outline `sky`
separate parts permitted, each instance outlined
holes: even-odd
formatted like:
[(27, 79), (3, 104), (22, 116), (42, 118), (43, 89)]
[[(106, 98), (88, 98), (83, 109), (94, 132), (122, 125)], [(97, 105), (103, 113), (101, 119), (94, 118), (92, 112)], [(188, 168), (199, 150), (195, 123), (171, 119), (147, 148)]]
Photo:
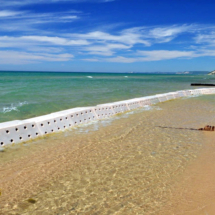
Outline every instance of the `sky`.
[(0, 70), (29, 71), (57, 71), (80, 72), (170, 72), (193, 71), (211, 71), (215, 69), (215, 0), (167, 0), (36, 0), (0, 0)]

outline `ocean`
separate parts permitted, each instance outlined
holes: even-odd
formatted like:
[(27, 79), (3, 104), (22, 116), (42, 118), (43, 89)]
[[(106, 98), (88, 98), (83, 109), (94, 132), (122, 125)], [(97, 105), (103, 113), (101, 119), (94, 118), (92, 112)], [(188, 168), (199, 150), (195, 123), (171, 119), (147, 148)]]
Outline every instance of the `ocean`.
[(163, 75), (157, 74), (132, 74), (122, 73), (118, 74), (86, 73), (74, 73), (22, 72), (0, 72), (0, 122), (4, 122), (14, 120), (20, 120), (29, 118), (76, 107), (94, 106), (98, 104), (113, 102), (140, 97), (173, 91), (193, 88), (189, 86), (191, 82), (213, 83), (215, 79), (213, 76), (203, 75), (177, 75), (167, 74)]
[[(204, 132), (197, 130), (207, 124), (215, 126), (215, 95), (205, 95), (203, 96), (194, 96), (172, 100), (114, 116), (110, 118), (71, 128), (65, 131), (46, 136), (27, 142), (10, 146), (0, 151), (0, 214), (16, 214), (35, 215), (46, 214), (50, 215), (77, 214), (91, 215), (102, 214), (118, 214), (122, 215), (145, 214), (163, 215), (178, 214), (188, 215), (207, 214), (215, 214), (209, 206), (214, 204), (213, 197), (215, 190), (214, 179), (215, 175), (214, 132)], [(59, 73), (6, 73), (1, 73), (1, 122), (17, 119), (24, 119), (74, 107), (88, 106), (185, 89), (191, 89), (190, 82), (213, 83), (215, 77), (204, 75), (186, 75), (134, 74)], [(207, 141), (212, 139), (212, 145)]]

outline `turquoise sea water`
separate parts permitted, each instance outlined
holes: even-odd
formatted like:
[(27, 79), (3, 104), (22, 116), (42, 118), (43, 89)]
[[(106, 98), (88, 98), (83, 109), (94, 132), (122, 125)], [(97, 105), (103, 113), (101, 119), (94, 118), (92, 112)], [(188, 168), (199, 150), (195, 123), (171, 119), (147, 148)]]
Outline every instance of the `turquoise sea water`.
[(184, 89), (190, 89), (190, 82), (214, 83), (215, 79), (213, 76), (203, 75), (185, 75), (135, 74), (113, 74), (91, 73), (72, 73), (24, 72), (0, 72), (0, 122), (2, 122), (19, 119), (24, 119), (75, 107), (92, 106), (99, 104), (123, 100), (150, 95)]

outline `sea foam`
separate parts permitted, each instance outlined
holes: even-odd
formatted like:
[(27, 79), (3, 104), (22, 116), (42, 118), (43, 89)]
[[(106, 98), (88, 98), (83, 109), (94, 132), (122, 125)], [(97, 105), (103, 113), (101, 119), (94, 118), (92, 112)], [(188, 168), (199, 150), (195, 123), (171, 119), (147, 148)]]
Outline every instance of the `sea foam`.
[(0, 112), (3, 113), (7, 113), (13, 111), (19, 111), (19, 109), (18, 108), (24, 105), (28, 104), (28, 102), (26, 101), (22, 102), (21, 102), (13, 104), (13, 103), (9, 106), (1, 108), (0, 107)]

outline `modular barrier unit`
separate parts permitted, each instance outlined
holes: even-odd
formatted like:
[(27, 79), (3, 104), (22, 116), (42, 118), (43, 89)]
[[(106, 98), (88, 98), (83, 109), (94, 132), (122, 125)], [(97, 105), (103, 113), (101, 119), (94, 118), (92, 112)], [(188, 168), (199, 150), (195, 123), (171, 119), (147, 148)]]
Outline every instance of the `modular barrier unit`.
[(115, 115), (116, 114), (122, 113), (128, 111), (128, 108), (125, 101), (122, 101), (118, 102), (114, 102), (112, 107)]
[(193, 90), (192, 93), (192, 95), (201, 95), (202, 94), (201, 89), (196, 89), (198, 90)]
[(175, 92), (174, 96), (175, 98), (176, 99), (181, 97), (178, 92)]
[(164, 102), (168, 100), (166, 94), (158, 94), (156, 95), (160, 102)]
[(154, 104), (153, 103), (152, 104), (153, 100), (152, 96), (148, 96), (140, 98), (140, 103), (141, 107), (148, 105)]
[(177, 92), (179, 96), (179, 97), (183, 97), (186, 96), (186, 91), (177, 91)]
[(168, 100), (171, 100), (177, 98), (177, 92), (169, 92), (171, 93), (167, 93), (166, 96)]
[(0, 123), (0, 143), (2, 146), (14, 143), (19, 143), (25, 141), (27, 141), (33, 138), (40, 136), (40, 131), (35, 122), (30, 122), (24, 121), (17, 120), (8, 122), (2, 123)]
[(102, 104), (100, 105), (96, 105), (98, 106), (94, 107), (94, 110), (96, 114), (98, 119), (102, 119), (110, 117), (115, 114), (114, 113), (114, 112), (111, 104)]
[(157, 96), (156, 95), (154, 96), (148, 96), (140, 98), (139, 99), (139, 100), (141, 107), (148, 105), (150, 105), (155, 104), (160, 102)]
[(136, 98), (134, 99), (123, 101), (125, 102), (128, 109), (129, 110), (131, 110), (136, 109), (141, 107), (140, 101), (141, 100)]
[(141, 98), (141, 102), (143, 106), (145, 105), (149, 105), (159, 103), (160, 102), (158, 97), (155, 95), (156, 96), (151, 96), (143, 97)]
[(60, 131), (63, 131), (74, 126), (81, 125), (93, 121), (107, 118), (115, 115), (121, 113), (143, 107), (143, 106), (150, 105), (182, 97), (190, 96), (195, 95), (200, 95), (215, 94), (215, 88), (200, 88), (202, 89), (188, 90), (182, 90), (174, 92), (159, 94), (153, 96), (149, 96), (138, 98), (122, 101), (98, 105), (94, 107), (87, 107), (75, 108), (54, 113), (25, 120), (18, 120), (2, 123), (0, 123), (0, 145), (4, 146), (15, 143), (25, 142), (38, 137), (48, 134)]

